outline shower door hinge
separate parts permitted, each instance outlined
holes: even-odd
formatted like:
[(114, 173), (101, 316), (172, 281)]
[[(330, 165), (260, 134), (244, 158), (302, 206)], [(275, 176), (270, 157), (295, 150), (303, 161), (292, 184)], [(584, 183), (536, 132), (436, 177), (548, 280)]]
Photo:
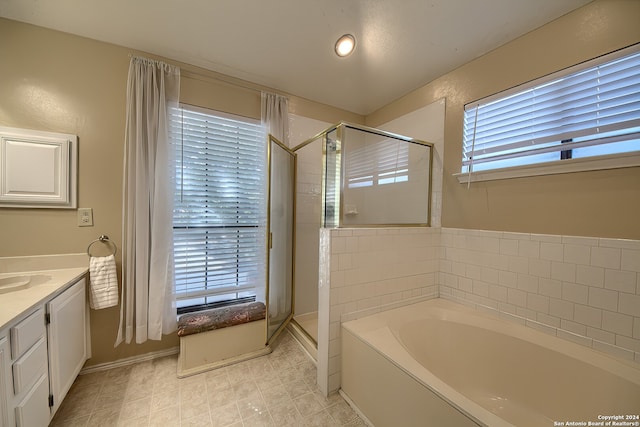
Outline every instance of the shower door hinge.
[(49, 396), (49, 407), (53, 407), (54, 405), (54, 397), (51, 393)]
[(272, 249), (273, 245), (273, 233), (270, 232), (269, 235), (269, 242), (268, 240), (269, 249)]

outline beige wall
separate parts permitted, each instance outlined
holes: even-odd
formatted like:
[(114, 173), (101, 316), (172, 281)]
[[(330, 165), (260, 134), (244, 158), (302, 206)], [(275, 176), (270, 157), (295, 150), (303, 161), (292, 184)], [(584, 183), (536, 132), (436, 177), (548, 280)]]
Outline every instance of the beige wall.
[[(107, 234), (121, 249), (122, 170), (126, 85), (130, 53), (137, 53), (128, 49), (0, 18), (0, 125), (75, 134), (79, 137), (78, 207), (93, 207), (94, 227), (76, 227), (76, 210), (0, 208), (0, 256), (81, 253), (86, 251), (87, 245), (101, 234)], [(185, 103), (207, 107), (255, 118), (260, 118), (260, 87), (183, 64), (178, 64), (182, 67), (181, 100)], [(93, 358), (87, 364), (93, 365), (178, 346), (176, 334), (169, 335), (161, 341), (149, 341), (142, 345), (122, 345), (113, 349), (119, 317), (118, 307), (91, 312)], [(297, 114), (333, 123), (344, 119), (359, 123), (365, 119), (361, 116), (292, 96), (289, 108)], [(120, 251), (117, 258), (120, 267)]]
[(444, 97), (446, 102), (442, 226), (448, 227), (572, 235), (640, 239), (640, 167), (549, 176), (475, 183), (467, 191), (467, 186), (459, 183), (451, 174), (461, 171), (462, 120), (464, 104), (611, 51), (640, 42), (640, 0), (598, 0), (487, 54), (453, 71), (386, 106), (366, 118), (366, 125), (374, 127)]
[[(77, 134), (79, 138), (78, 207), (93, 207), (94, 227), (76, 227), (76, 210), (34, 209), (0, 209), (0, 256), (77, 253), (86, 252), (87, 244), (102, 234), (106, 234), (121, 248), (121, 222), (122, 166), (126, 87), (129, 57), (126, 49), (40, 28), (0, 19), (0, 125)], [(113, 349), (118, 323), (118, 307), (91, 311), (91, 330), (93, 357), (87, 364), (95, 364), (170, 347), (177, 346), (178, 340), (174, 334), (161, 342), (149, 342), (143, 345), (123, 345)]]

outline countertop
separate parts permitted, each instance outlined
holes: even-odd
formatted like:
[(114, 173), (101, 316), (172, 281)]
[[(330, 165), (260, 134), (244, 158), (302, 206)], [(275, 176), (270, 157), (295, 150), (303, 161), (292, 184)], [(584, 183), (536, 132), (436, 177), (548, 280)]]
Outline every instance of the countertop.
[(21, 290), (0, 294), (0, 331), (10, 324), (18, 320), (24, 315), (28, 314), (32, 309), (50, 299), (61, 291), (67, 286), (88, 274), (88, 268), (84, 267), (69, 268), (15, 272), (8, 273), (0, 273), (0, 278), (21, 275), (28, 275), (32, 276), (30, 287)]

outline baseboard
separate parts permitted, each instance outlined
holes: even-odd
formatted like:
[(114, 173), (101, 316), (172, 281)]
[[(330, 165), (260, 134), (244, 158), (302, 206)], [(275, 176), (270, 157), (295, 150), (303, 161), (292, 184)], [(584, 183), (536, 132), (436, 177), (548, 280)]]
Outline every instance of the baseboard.
[(95, 365), (83, 368), (78, 375), (82, 375), (111, 369), (135, 364), (140, 362), (147, 361), (164, 357), (174, 355), (179, 353), (179, 347), (177, 346), (169, 349), (152, 352), (113, 361)]

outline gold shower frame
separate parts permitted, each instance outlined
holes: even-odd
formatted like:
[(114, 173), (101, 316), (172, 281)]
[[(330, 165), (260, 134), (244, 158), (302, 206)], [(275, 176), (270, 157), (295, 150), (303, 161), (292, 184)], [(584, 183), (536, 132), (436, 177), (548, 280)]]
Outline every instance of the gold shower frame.
[[(322, 216), (321, 223), (324, 227), (325, 222), (326, 184), (327, 179), (326, 174), (326, 138), (329, 133), (336, 131), (337, 137), (337, 142), (341, 147), (344, 140), (345, 129), (349, 128), (385, 137), (392, 138), (409, 143), (429, 147), (429, 157), (428, 172), (429, 180), (427, 192), (428, 192), (426, 222), (422, 223), (384, 223), (380, 224), (350, 225), (346, 228), (373, 228), (406, 227), (431, 227), (432, 200), (433, 160), (434, 144), (424, 141), (394, 133), (374, 128), (342, 121), (329, 127), (312, 137), (304, 141), (292, 149), (294, 153), (319, 139), (322, 141), (322, 162), (321, 167), (323, 172), (322, 177), (322, 192), (321, 196), (322, 202)], [(344, 228), (343, 222), (344, 206), (345, 156), (340, 155), (340, 181), (338, 186), (340, 193), (340, 201), (338, 223), (337, 228)]]

